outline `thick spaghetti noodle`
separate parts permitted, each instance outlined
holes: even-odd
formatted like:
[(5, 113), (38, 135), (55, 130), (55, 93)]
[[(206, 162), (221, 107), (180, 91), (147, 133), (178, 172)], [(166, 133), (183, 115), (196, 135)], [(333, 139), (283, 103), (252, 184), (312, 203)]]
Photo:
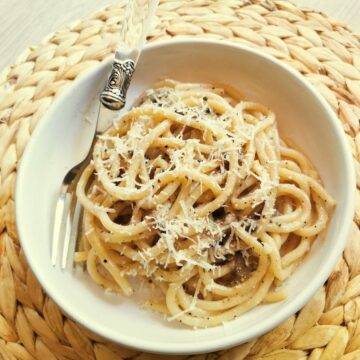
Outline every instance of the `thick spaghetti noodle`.
[(140, 105), (131, 110), (105, 134), (100, 136), (94, 149), (93, 160), (83, 173), (77, 187), (77, 195), (85, 209), (84, 220), (84, 234), (81, 247), (76, 254), (76, 262), (86, 261), (87, 271), (96, 282), (105, 288), (128, 295), (134, 291), (129, 279), (134, 277), (146, 279), (162, 290), (162, 296), (148, 301), (147, 306), (193, 327), (211, 327), (230, 320), (261, 303), (281, 301), (286, 295), (277, 289), (297, 267), (309, 250), (316, 236), (325, 229), (334, 202), (321, 185), (319, 176), (305, 156), (279, 139), (274, 114), (262, 105), (245, 101), (238, 101), (236, 92), (206, 85), (185, 84), (167, 80), (147, 92)]

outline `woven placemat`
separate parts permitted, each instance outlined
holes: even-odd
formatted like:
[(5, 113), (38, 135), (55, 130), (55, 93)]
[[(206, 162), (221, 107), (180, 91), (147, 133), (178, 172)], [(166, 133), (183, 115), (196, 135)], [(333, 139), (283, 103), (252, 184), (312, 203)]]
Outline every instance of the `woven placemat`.
[[(106, 342), (64, 316), (54, 302), (48, 298), (26, 264), (15, 227), (14, 199), (17, 164), (34, 128), (57, 94), (70, 85), (77, 76), (109, 56), (115, 47), (116, 36), (121, 24), (124, 3), (109, 7), (50, 36), (41, 45), (26, 50), (16, 63), (0, 73), (0, 358), (7, 360), (98, 359), (104, 360), (125, 359), (184, 359), (188, 356), (165, 356), (145, 354)], [(261, 49), (289, 64), (302, 73), (322, 94), (338, 115), (351, 146), (357, 174), (357, 184), (360, 185), (360, 139), (359, 130), (360, 108), (360, 36), (352, 33), (346, 26), (317, 12), (298, 8), (287, 1), (255, 0), (248, 1), (228, 0), (163, 0), (160, 5), (155, 27), (148, 39), (152, 41), (176, 37), (196, 36), (219, 39), (227, 39)], [(285, 359), (334, 359), (351, 360), (360, 359), (360, 237), (360, 196), (357, 190), (357, 208), (352, 232), (342, 258), (326, 284), (301, 311), (267, 334), (247, 344), (219, 353), (189, 357), (194, 360), (209, 359), (233, 360), (250, 359), (280, 360)]]

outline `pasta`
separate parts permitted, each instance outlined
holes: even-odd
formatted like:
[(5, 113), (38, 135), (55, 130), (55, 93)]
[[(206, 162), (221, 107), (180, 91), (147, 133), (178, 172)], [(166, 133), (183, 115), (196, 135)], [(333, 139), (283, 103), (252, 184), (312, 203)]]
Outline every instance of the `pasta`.
[(132, 279), (145, 279), (162, 293), (147, 300), (145, 307), (166, 314), (169, 320), (177, 320), (189, 326), (199, 328), (216, 326), (233, 319), (259, 304), (281, 301), (287, 296), (280, 286), (292, 273), (305, 257), (315, 239), (326, 227), (335, 202), (325, 190), (315, 169), (304, 155), (279, 137), (274, 113), (259, 104), (242, 100), (234, 89), (201, 84), (191, 84), (164, 80), (145, 93), (139, 104), (123, 116), (120, 121), (99, 138), (94, 148), (93, 159), (82, 174), (77, 187), (77, 196), (84, 208), (83, 233), (81, 244), (75, 256), (77, 262), (86, 264), (86, 269), (93, 280), (104, 288), (130, 296), (133, 292)]

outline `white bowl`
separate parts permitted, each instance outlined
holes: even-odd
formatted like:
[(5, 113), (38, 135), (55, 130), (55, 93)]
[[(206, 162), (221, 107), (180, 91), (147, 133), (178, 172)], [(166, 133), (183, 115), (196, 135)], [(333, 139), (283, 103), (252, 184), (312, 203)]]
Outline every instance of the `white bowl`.
[(300, 74), (271, 57), (248, 48), (224, 42), (184, 40), (150, 44), (144, 49), (128, 94), (128, 106), (146, 89), (162, 77), (169, 77), (184, 81), (225, 83), (238, 89), (249, 99), (265, 104), (275, 112), (281, 134), (292, 140), (306, 153), (318, 170), (326, 188), (337, 201), (337, 206), (330, 223), (325, 240), (318, 240), (305, 260), (286, 283), (288, 298), (284, 302), (259, 306), (224, 326), (200, 330), (196, 330), (179, 326), (141, 308), (133, 299), (120, 296), (109, 296), (85, 274), (63, 271), (50, 265), (51, 231), (55, 197), (64, 174), (76, 156), (79, 142), (86, 141), (87, 129), (92, 125), (84, 119), (84, 114), (91, 112), (87, 119), (94, 117), (98, 94), (110, 67), (110, 60), (101, 64), (74, 82), (70, 88), (58, 97), (32, 135), (22, 159), (17, 179), (16, 204), (17, 226), (23, 248), (30, 266), (45, 290), (69, 316), (96, 333), (116, 342), (150, 352), (173, 353), (189, 353), (208, 352), (233, 346), (265, 333), (299, 310), (325, 282), (342, 253), (351, 224), (354, 209), (355, 185), (351, 155), (339, 121), (324, 99), (316, 92)]

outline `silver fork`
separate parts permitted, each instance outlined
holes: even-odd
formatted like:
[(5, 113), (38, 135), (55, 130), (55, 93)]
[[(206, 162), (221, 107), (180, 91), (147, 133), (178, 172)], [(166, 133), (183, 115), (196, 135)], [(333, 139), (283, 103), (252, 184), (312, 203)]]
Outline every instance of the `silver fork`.
[(61, 253), (60, 265), (62, 269), (73, 263), (73, 259), (80, 232), (79, 229), (83, 211), (81, 204), (76, 198), (75, 190), (77, 181), (82, 171), (89, 162), (92, 156), (92, 152), (97, 136), (105, 131), (112, 123), (117, 114), (125, 106), (126, 94), (149, 28), (156, 11), (158, 0), (130, 0), (126, 5), (118, 50), (116, 51), (111, 70), (104, 88), (99, 97), (100, 103), (96, 127), (94, 131), (92, 144), (86, 153), (83, 160), (72, 167), (64, 177), (56, 204), (53, 229), (51, 255), (51, 264), (56, 267)]

